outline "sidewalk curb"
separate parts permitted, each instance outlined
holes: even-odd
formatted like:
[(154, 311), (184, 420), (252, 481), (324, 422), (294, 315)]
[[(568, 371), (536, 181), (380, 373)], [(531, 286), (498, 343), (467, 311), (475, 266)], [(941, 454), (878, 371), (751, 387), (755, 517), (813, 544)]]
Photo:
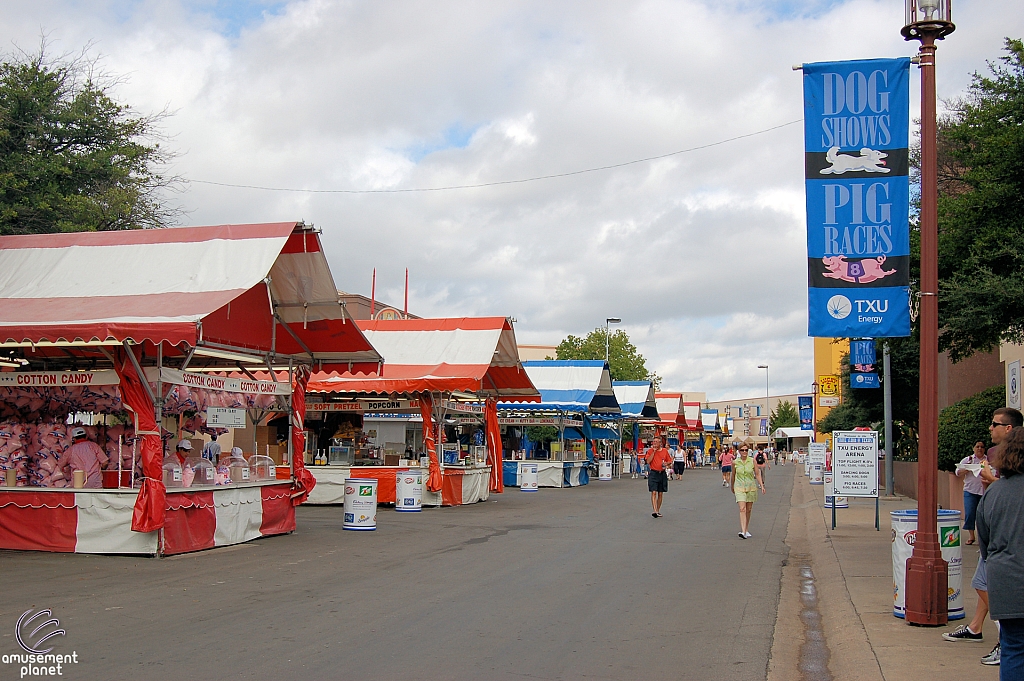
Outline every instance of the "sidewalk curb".
[(853, 603), (840, 562), (827, 533), (824, 514), (814, 490), (804, 477), (797, 475), (793, 487), (786, 544), (789, 548), (789, 559), (783, 569), (780, 597), (769, 663), (768, 681), (791, 681), (795, 679), (810, 679), (808, 665), (815, 661), (801, 659), (801, 648), (806, 639), (802, 613), (801, 589), (803, 580), (801, 569), (809, 566), (814, 577), (825, 640), (829, 652), (828, 669), (833, 679), (845, 681), (885, 681), (879, 661), (869, 641), (867, 631)]

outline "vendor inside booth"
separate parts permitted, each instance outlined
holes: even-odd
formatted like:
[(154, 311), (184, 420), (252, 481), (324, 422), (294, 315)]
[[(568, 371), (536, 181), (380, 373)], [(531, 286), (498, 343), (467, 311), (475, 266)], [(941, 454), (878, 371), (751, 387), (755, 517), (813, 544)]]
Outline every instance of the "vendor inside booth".
[[(381, 358), (343, 311), (315, 229), (297, 222), (116, 232), (0, 237), (0, 462), (4, 486), (0, 490), (0, 548), (93, 553), (173, 554), (237, 543), (295, 530), (294, 506), (305, 500), (315, 483), (292, 452), (303, 448), (304, 386), (313, 368), (336, 366), (376, 371)], [(266, 423), (276, 414), (290, 424), (282, 448)], [(219, 435), (217, 462), (201, 456), (213, 433)], [(101, 487), (94, 486), (93, 463), (100, 468)]]

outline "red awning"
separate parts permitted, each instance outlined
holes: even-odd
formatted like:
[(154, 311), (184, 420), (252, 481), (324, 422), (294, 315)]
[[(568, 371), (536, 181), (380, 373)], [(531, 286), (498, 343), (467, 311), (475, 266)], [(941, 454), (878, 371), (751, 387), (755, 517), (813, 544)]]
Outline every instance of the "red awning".
[(0, 237), (0, 342), (8, 344), (84, 343), (161, 342), (176, 345), (220, 344), (265, 353), (288, 355), (343, 370), (376, 370), (380, 356), (344, 312), (316, 231), (298, 222)]
[(349, 372), (332, 375), (322, 374), (312, 377), (308, 387), (309, 392), (335, 392), (381, 394), (429, 391), (440, 392), (466, 392), (485, 397), (515, 396), (525, 401), (539, 401), (539, 394), (520, 363), (513, 328), (505, 317), (358, 321), (359, 326), (373, 345), (386, 358), (381, 373), (376, 375), (361, 375)]

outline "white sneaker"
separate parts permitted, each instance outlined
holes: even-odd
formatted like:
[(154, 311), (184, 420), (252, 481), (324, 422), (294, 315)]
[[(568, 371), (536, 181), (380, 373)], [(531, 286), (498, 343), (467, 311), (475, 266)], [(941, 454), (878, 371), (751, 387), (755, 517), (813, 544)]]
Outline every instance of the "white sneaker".
[(1001, 644), (997, 643), (990, 653), (980, 659), (983, 665), (995, 666), (1000, 665), (1001, 653)]
[(751, 538), (752, 536), (752, 535), (749, 531), (744, 533), (745, 538)]

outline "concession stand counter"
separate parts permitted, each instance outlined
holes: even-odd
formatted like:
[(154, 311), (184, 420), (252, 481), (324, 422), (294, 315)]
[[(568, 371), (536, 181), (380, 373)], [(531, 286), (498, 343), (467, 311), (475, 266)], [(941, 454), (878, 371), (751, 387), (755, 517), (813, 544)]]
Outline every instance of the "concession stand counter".
[[(295, 530), (295, 506), (305, 501), (316, 482), (293, 452), (304, 449), (305, 385), (312, 370), (378, 371), (381, 358), (343, 309), (316, 230), (300, 222), (149, 230), (0, 237), (0, 469), (0, 549), (167, 555), (232, 544)], [(168, 430), (168, 414), (204, 432), (221, 432), (224, 417), (253, 426), (273, 411), (288, 416), (286, 466), (274, 466), (251, 449), (248, 460), (225, 462), (224, 470), (191, 458), (181, 467), (169, 455), (179, 434)], [(79, 457), (69, 457), (70, 435), (80, 430), (79, 437), (93, 442), (91, 464), (102, 467), (103, 487), (85, 486)], [(256, 378), (259, 370), (268, 373), (269, 381)]]

